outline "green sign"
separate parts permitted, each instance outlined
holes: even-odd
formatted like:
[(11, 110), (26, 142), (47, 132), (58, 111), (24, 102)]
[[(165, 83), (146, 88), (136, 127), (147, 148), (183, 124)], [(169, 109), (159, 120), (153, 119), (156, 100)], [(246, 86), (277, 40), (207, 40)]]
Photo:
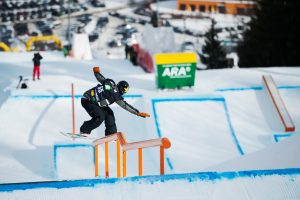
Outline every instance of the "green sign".
[(156, 64), (157, 68), (156, 73), (157, 86), (161, 89), (169, 89), (185, 87), (187, 86), (190, 87), (194, 86), (195, 81), (196, 61), (196, 55), (193, 53), (178, 53), (174, 54), (158, 54), (155, 56), (156, 60)]

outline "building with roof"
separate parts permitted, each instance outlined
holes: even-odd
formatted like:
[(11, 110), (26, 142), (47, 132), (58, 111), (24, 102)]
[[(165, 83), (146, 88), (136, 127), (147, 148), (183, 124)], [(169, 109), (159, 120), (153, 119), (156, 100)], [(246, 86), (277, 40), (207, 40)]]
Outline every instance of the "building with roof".
[(224, 14), (241, 15), (249, 15), (249, 14), (253, 13), (253, 9), (257, 6), (256, 5), (254, 1), (244, 0), (177, 0), (177, 9), (183, 11), (197, 12), (204, 13), (220, 13)]

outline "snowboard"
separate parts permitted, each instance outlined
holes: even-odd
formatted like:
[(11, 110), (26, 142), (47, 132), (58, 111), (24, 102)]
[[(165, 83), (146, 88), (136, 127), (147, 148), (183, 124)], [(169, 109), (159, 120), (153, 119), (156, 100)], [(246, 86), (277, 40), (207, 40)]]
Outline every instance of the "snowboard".
[(73, 134), (75, 133), (65, 132), (60, 131), (61, 134), (69, 138), (75, 139), (79, 138), (84, 139), (88, 139), (93, 140), (97, 138), (94, 138), (89, 135), (85, 135), (77, 133)]

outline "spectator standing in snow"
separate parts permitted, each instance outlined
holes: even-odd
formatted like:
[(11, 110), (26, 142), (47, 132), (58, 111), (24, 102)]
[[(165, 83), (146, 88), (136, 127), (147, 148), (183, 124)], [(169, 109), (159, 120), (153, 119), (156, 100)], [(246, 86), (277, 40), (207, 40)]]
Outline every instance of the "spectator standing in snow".
[(39, 51), (38, 53), (34, 53), (34, 56), (32, 60), (33, 62), (34, 67), (33, 72), (33, 81), (35, 81), (35, 77), (37, 76), (38, 81), (40, 78), (40, 60), (44, 58), (40, 55)]

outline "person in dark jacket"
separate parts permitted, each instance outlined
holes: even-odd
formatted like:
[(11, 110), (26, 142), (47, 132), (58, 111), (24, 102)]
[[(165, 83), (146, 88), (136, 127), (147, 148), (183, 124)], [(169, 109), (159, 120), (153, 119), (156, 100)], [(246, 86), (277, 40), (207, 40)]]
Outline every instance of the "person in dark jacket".
[(34, 56), (32, 60), (34, 65), (33, 74), (33, 79), (34, 81), (37, 74), (37, 78), (39, 81), (40, 77), (40, 60), (44, 58), (40, 55), (39, 51), (38, 53), (34, 53)]
[(106, 136), (117, 132), (117, 129), (115, 121), (114, 113), (109, 105), (116, 103), (124, 109), (135, 115), (145, 118), (150, 116), (149, 114), (141, 112), (137, 109), (132, 106), (125, 101), (122, 95), (128, 92), (129, 88), (129, 84), (125, 81), (121, 81), (117, 84), (111, 79), (105, 78), (100, 72), (100, 67), (94, 67), (93, 70), (95, 76), (99, 83), (98, 85), (90, 89), (84, 93), (81, 99), (81, 103), (83, 107), (92, 118), (91, 120), (85, 121), (80, 128), (80, 134), (89, 134), (95, 129), (101, 125), (104, 120), (105, 124), (105, 134)]

